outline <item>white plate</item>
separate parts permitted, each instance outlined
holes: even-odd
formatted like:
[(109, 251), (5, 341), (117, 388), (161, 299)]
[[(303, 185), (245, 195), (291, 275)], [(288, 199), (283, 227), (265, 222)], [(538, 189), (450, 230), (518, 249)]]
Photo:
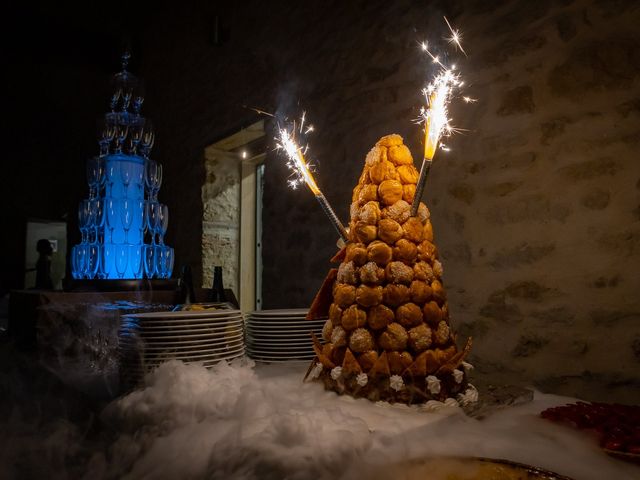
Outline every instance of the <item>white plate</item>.
[(180, 320), (175, 322), (171, 321), (167, 322), (149, 323), (146, 322), (142, 323), (124, 321), (120, 323), (120, 328), (151, 329), (155, 330), (183, 328), (202, 328), (207, 327), (211, 328), (218, 327), (223, 327), (226, 325), (241, 325), (244, 323), (241, 318), (222, 319), (226, 321), (215, 320), (210, 322), (199, 318), (192, 321), (194, 322)]
[(252, 348), (247, 345), (246, 348), (247, 352), (254, 354), (261, 355), (266, 355), (274, 357), (279, 357), (283, 355), (314, 355), (313, 348), (294, 348), (272, 349)]
[(300, 316), (305, 317), (309, 310), (308, 308), (298, 308), (296, 309), (273, 309), (253, 311), (248, 314), (251, 316)]
[(312, 332), (317, 335), (322, 335), (322, 329), (312, 330), (308, 330), (296, 332), (284, 331), (278, 331), (272, 330), (268, 331), (260, 330), (246, 329), (245, 332), (247, 337), (258, 338), (279, 338), (283, 339), (294, 338), (311, 338), (308, 332)]
[(230, 330), (234, 330), (243, 331), (243, 324), (230, 325), (210, 326), (211, 325), (200, 326), (192, 328), (184, 327), (184, 326), (177, 328), (143, 328), (124, 326), (120, 327), (118, 331), (119, 334), (127, 335), (128, 334), (157, 335), (161, 336), (185, 333), (198, 334), (210, 332), (213, 333), (218, 332), (222, 332)]
[[(243, 349), (245, 346), (243, 342), (238, 342), (232, 345), (222, 344), (218, 346), (206, 347), (208, 346), (197, 345), (192, 348), (184, 350), (180, 350), (177, 354), (182, 355), (197, 355), (206, 354), (221, 353)], [(159, 352), (170, 352), (174, 350), (170, 347), (163, 347), (156, 351), (149, 350), (145, 348), (138, 348), (138, 346), (130, 346), (124, 347), (118, 347), (117, 351), (121, 356), (134, 355), (143, 356), (147, 354), (152, 355), (158, 355)]]
[(308, 355), (303, 355), (283, 356), (275, 357), (267, 355), (254, 355), (248, 352), (248, 356), (253, 359), (257, 361), (269, 362), (290, 361), (294, 360), (305, 361), (307, 362), (314, 359), (314, 355), (306, 356)]
[(245, 324), (249, 327), (258, 328), (276, 328), (280, 329), (287, 328), (322, 328), (326, 321), (323, 321), (318, 323), (312, 322), (307, 322), (306, 320), (301, 322), (252, 322), (250, 321)]
[(152, 320), (163, 319), (172, 321), (176, 319), (205, 318), (240, 316), (242, 315), (242, 311), (229, 309), (225, 310), (214, 310), (195, 310), (187, 311), (165, 312), (153, 312), (130, 314), (124, 314), (120, 316), (125, 317), (138, 318)]
[(228, 323), (241, 323), (245, 319), (241, 316), (235, 316), (231, 317), (204, 318), (178, 319), (153, 319), (149, 320), (143, 319), (139, 321), (131, 317), (123, 317), (121, 323), (124, 325), (136, 325), (140, 327), (169, 327), (187, 325), (212, 325)]
[(281, 347), (284, 346), (293, 346), (314, 345), (310, 337), (308, 340), (302, 339), (300, 341), (278, 340), (254, 340), (246, 339), (247, 345), (260, 346), (258, 345), (267, 346)]
[(243, 342), (242, 336), (238, 337), (223, 339), (214, 339), (210, 340), (206, 339), (196, 344), (180, 344), (176, 342), (155, 342), (135, 341), (123, 342), (121, 343), (122, 349), (135, 348), (145, 349), (145, 351), (163, 349), (187, 349), (197, 347), (201, 347), (205, 348), (212, 347), (218, 347), (221, 345), (234, 345)]
[(187, 340), (192, 342), (215, 341), (225, 339), (240, 338), (243, 336), (243, 332), (239, 330), (234, 332), (215, 332), (199, 334), (180, 334), (154, 335), (142, 335), (138, 332), (131, 332), (128, 334), (123, 334), (118, 337), (119, 341), (129, 342), (134, 341), (140, 341), (150, 343), (170, 343), (183, 341)]
[(272, 316), (270, 317), (246, 317), (248, 322), (266, 323), (277, 322), (285, 322), (290, 323), (305, 322), (309, 323), (316, 322), (323, 322), (327, 320), (327, 318), (323, 318), (308, 320), (304, 317), (280, 317)]

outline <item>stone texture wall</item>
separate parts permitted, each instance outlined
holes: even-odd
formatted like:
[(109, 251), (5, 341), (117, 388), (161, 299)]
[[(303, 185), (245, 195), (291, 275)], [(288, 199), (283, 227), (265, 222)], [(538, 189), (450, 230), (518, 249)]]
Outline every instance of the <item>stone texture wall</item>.
[(202, 187), (203, 219), (202, 248), (202, 285), (211, 288), (213, 281), (213, 266), (222, 266), (224, 288), (231, 288), (234, 292), (238, 292), (239, 279), (239, 253), (240, 249), (239, 238), (240, 214), (240, 164), (238, 160), (233, 158), (221, 158), (213, 153), (205, 152), (205, 169), (206, 173), (205, 182)]
[[(342, 219), (347, 218), (351, 192), (368, 150), (382, 134), (400, 133), (418, 156), (421, 133), (411, 120), (417, 117), (421, 89), (429, 68), (416, 45), (420, 39), (438, 41), (447, 33), (441, 16), (445, 15), (464, 32), (469, 58), (459, 61), (477, 104), (452, 106), (452, 118), (465, 132), (450, 140), (452, 152), (438, 152), (425, 198), (432, 211), (436, 242), (441, 252), (453, 318), (461, 334), (475, 336), (474, 360), (479, 370), (497, 380), (531, 382), (545, 390), (597, 398), (629, 400), (640, 398), (640, 282), (637, 270), (640, 259), (640, 127), (640, 5), (632, 0), (448, 1), (248, 2), (226, 11), (208, 7), (162, 11), (146, 32), (143, 75), (148, 85), (148, 109), (158, 128), (158, 154), (169, 172), (162, 194), (180, 220), (170, 231), (168, 241), (176, 246), (179, 261), (199, 265), (203, 206), (200, 191), (205, 172), (202, 154), (205, 146), (256, 117), (245, 105), (296, 115), (303, 106), (318, 129), (310, 150), (318, 161), (318, 182)], [(265, 308), (307, 306), (330, 266), (328, 260), (335, 251), (336, 235), (309, 192), (285, 189), (286, 171), (280, 159), (270, 154), (266, 160), (263, 222), (264, 302)], [(216, 14), (229, 37), (220, 47), (210, 43), (212, 20)]]

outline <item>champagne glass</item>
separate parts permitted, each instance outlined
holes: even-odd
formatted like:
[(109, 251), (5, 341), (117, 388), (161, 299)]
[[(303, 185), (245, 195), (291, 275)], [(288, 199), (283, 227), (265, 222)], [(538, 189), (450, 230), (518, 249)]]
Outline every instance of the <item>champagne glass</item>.
[(138, 95), (133, 98), (133, 111), (136, 115), (140, 115), (141, 108), (144, 101), (144, 97), (140, 95)]
[(119, 220), (119, 201), (111, 197), (106, 197), (105, 202), (106, 224), (110, 231), (110, 243), (113, 243), (113, 232)]
[(144, 131), (141, 142), (141, 155), (146, 159), (148, 159), (151, 150), (154, 144), (155, 140), (155, 136), (152, 130), (148, 127)]
[(129, 248), (129, 263), (130, 263), (133, 276), (136, 280), (142, 278), (144, 269), (144, 245), (130, 245)]
[(114, 258), (114, 252), (113, 245), (102, 245), (100, 248), (100, 257), (101, 255), (99, 270), (99, 278), (104, 279), (109, 278), (111, 270), (113, 272)]
[(105, 204), (104, 200), (100, 198), (97, 198), (91, 201), (94, 220), (94, 228), (95, 244), (105, 240), (99, 238), (105, 223)]
[(162, 278), (169, 278), (172, 273), (174, 262), (174, 252), (173, 248), (166, 246), (162, 245), (157, 247), (158, 249), (158, 262), (159, 266), (158, 271), (158, 275)]
[(118, 244), (114, 246), (115, 250), (115, 265), (117, 274), (120, 279), (124, 278), (124, 275), (126, 271), (128, 262), (128, 256), (129, 252), (128, 245), (122, 244)]
[(128, 197), (128, 187), (131, 181), (132, 177), (132, 164), (127, 161), (119, 161), (120, 170), (120, 174), (124, 187), (124, 197)]
[(169, 217), (168, 210), (168, 206), (164, 204), (158, 204), (158, 214), (157, 229), (159, 237), (159, 244), (164, 246), (164, 236), (166, 233), (168, 226)]
[(150, 200), (157, 201), (157, 194), (161, 186), (163, 174), (162, 165), (152, 160), (148, 159), (145, 163), (145, 180), (150, 196)]
[(157, 230), (157, 226), (159, 221), (159, 203), (154, 201), (147, 201), (146, 203), (147, 207), (146, 212), (146, 217), (147, 229), (151, 236), (151, 243), (155, 245), (155, 234)]
[(144, 270), (147, 278), (152, 279), (156, 274), (156, 250), (154, 245), (144, 245)]
[(90, 217), (89, 206), (89, 200), (82, 200), (79, 205), (78, 212), (79, 228), (81, 232), (81, 243), (84, 244), (88, 243), (87, 235), (89, 228)]
[(142, 199), (132, 200), (133, 206), (133, 211), (134, 215), (132, 225), (137, 227), (139, 232), (139, 239), (134, 243), (144, 243), (144, 233), (146, 217), (146, 214), (145, 210), (146, 206), (146, 202)]
[(87, 250), (86, 265), (87, 265), (86, 272), (87, 279), (91, 279), (95, 278), (98, 272), (100, 261), (100, 252), (99, 245), (95, 244), (91, 244), (87, 246)]
[(93, 157), (88, 160), (86, 166), (86, 170), (87, 182), (90, 188), (89, 194), (90, 200), (96, 197), (100, 186), (101, 186), (104, 181), (105, 174), (104, 165), (104, 160), (100, 157)]
[(105, 170), (105, 180), (109, 188), (107, 194), (112, 195), (113, 190), (113, 186), (115, 182), (119, 172), (118, 163), (112, 159), (108, 161), (105, 161), (106, 165)]
[(117, 89), (112, 96), (110, 100), (110, 106), (112, 113), (115, 113), (118, 105), (119, 100), (122, 94), (122, 89)]
[(134, 207), (133, 203), (130, 199), (126, 198), (121, 201), (120, 205), (120, 209), (122, 224), (124, 228), (125, 232), (125, 239), (124, 243), (127, 244), (129, 243), (128, 238), (128, 233), (131, 227), (134, 215)]
[(118, 125), (116, 128), (116, 154), (121, 154), (123, 145), (126, 138), (128, 134), (128, 126), (122, 125)]
[(71, 274), (74, 279), (80, 279), (80, 271), (78, 251), (78, 245), (73, 245), (71, 252)]
[(83, 279), (81, 278), (86, 278), (87, 266), (87, 257), (88, 255), (87, 244), (82, 244), (82, 243), (78, 246), (77, 253), (78, 278)]

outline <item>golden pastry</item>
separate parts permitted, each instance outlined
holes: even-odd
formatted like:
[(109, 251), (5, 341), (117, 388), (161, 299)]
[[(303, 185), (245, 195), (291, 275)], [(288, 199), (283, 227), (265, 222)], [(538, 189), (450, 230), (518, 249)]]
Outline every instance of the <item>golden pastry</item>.
[(388, 150), (388, 159), (396, 165), (413, 165), (413, 159), (411, 153), (408, 148), (404, 145), (401, 144), (399, 145), (390, 146)]
[(364, 307), (371, 307), (380, 304), (382, 300), (383, 288), (380, 286), (375, 286), (359, 285), (356, 290), (356, 302), (360, 305)]
[(377, 235), (377, 227), (374, 225), (369, 225), (363, 222), (358, 221), (355, 225), (354, 230), (355, 235), (358, 241), (366, 244), (376, 239)]
[(378, 186), (374, 184), (363, 185), (359, 191), (358, 198), (359, 205), (363, 205), (370, 201), (378, 201)]
[(356, 287), (352, 285), (344, 284), (336, 284), (334, 291), (334, 300), (340, 308), (345, 308), (351, 305), (355, 302)]
[(337, 365), (342, 365), (342, 364), (344, 360), (346, 349), (346, 341), (344, 346), (334, 346), (334, 348), (331, 355), (331, 360)]
[(404, 327), (395, 322), (390, 324), (380, 336), (378, 342), (383, 349), (391, 351), (402, 351), (406, 350), (408, 334)]
[(371, 167), (375, 165), (380, 162), (382, 153), (382, 149), (376, 145), (367, 153), (365, 160), (365, 166)]
[(424, 203), (420, 202), (418, 207), (417, 216), (421, 221), (423, 224), (428, 220), (430, 219), (430, 213), (428, 209)]
[(402, 305), (398, 307), (395, 313), (395, 317), (396, 321), (404, 327), (409, 328), (414, 327), (422, 323), (423, 317), (422, 311), (419, 306), (415, 304), (410, 302)]
[(381, 161), (373, 165), (369, 171), (369, 177), (372, 183), (376, 184), (380, 184), (385, 180), (392, 179), (399, 180), (399, 175), (396, 171), (395, 167), (391, 162), (385, 161)]
[(423, 239), (428, 241), (432, 243), (434, 238), (433, 233), (433, 228), (431, 223), (430, 220), (427, 220), (424, 225), (423, 230)]
[(376, 146), (381, 146), (388, 147), (401, 145), (403, 144), (403, 140), (401, 136), (397, 134), (391, 134), (382, 137), (377, 143), (376, 141)]
[(404, 184), (416, 184), (418, 180), (419, 174), (413, 164), (406, 165), (402, 165), (397, 168), (397, 170), (400, 180)]
[(451, 334), (450, 329), (448, 325), (445, 321), (439, 321), (437, 328), (434, 332), (434, 340), (436, 344), (441, 345), (446, 345), (450, 338)]
[(331, 342), (336, 349), (337, 347), (346, 346), (347, 342), (346, 338), (346, 331), (340, 326), (334, 326), (331, 337)]
[(413, 359), (410, 353), (406, 351), (402, 352), (392, 351), (388, 353), (388, 360), (390, 372), (391, 374), (400, 375), (407, 368), (413, 363)]
[(388, 282), (404, 284), (409, 285), (413, 279), (414, 275), (413, 269), (402, 262), (398, 261), (391, 261), (387, 266), (385, 270), (386, 278)]
[(356, 305), (351, 305), (350, 307), (344, 310), (341, 321), (342, 327), (347, 331), (355, 330), (357, 328), (363, 327), (366, 323), (367, 316), (366, 311), (362, 310)]
[(441, 262), (437, 260), (436, 259), (433, 263), (433, 271), (436, 278), (441, 278), (443, 274), (443, 268)]
[(324, 356), (330, 359), (332, 356), (333, 348), (334, 348), (333, 344), (329, 342), (322, 346), (322, 352)]
[(417, 248), (415, 243), (404, 238), (397, 241), (393, 249), (393, 256), (394, 260), (408, 263), (412, 263), (416, 259), (417, 253)]
[(411, 301), (417, 304), (422, 305), (431, 299), (433, 293), (431, 288), (429, 284), (424, 281), (420, 280), (415, 280), (411, 282), (410, 289)]
[(365, 372), (369, 371), (373, 366), (378, 359), (378, 355), (375, 350), (371, 350), (360, 354), (357, 358), (360, 365)]
[(403, 192), (402, 199), (410, 204), (413, 202), (415, 194), (416, 188), (416, 186), (412, 184), (407, 184), (403, 185)]
[(341, 263), (338, 269), (337, 280), (339, 283), (352, 284), (356, 284), (357, 280), (356, 269), (353, 261)]
[(430, 284), (435, 278), (432, 268), (428, 263), (423, 261), (418, 261), (414, 266), (414, 274), (416, 279), (424, 281)]
[(418, 245), (418, 259), (424, 261), (431, 262), (435, 259), (437, 255), (437, 251), (435, 245), (429, 241), (425, 240)]
[(322, 335), (323, 339), (327, 342), (331, 342), (331, 337), (333, 330), (333, 325), (331, 321), (332, 320), (327, 320), (324, 325), (322, 331)]
[(384, 242), (379, 241), (375, 241), (368, 245), (367, 250), (367, 258), (370, 262), (374, 262), (379, 265), (384, 266), (392, 259), (393, 253), (392, 248)]
[(351, 243), (351, 242), (346, 245), (345, 262), (353, 261), (356, 266), (360, 266), (367, 262), (367, 247), (362, 243)]
[(383, 282), (385, 278), (385, 273), (383, 268), (378, 266), (375, 262), (371, 261), (362, 266), (359, 270), (359, 275), (360, 281), (366, 284), (372, 284), (377, 285)]
[(439, 322), (443, 320), (444, 316), (442, 311), (439, 305), (435, 301), (431, 301), (425, 304), (423, 308), (423, 317), (425, 321), (431, 325), (437, 326)]
[(358, 219), (358, 215), (360, 210), (359, 202), (355, 201), (351, 203), (350, 208), (350, 220), (354, 221)]
[(367, 322), (370, 328), (374, 330), (379, 330), (384, 328), (394, 321), (394, 312), (388, 307), (384, 305), (377, 305), (371, 308), (370, 308), (367, 314)]
[(333, 303), (332, 303), (329, 309), (329, 318), (332, 322), (334, 326), (339, 325), (341, 325), (341, 322), (342, 310), (337, 304)]
[(367, 329), (363, 328), (358, 328), (351, 333), (349, 340), (349, 347), (353, 352), (363, 353), (374, 349), (375, 346), (373, 337)]
[(432, 342), (432, 331), (426, 324), (422, 324), (410, 329), (408, 333), (409, 338), (408, 342), (410, 347), (414, 352), (419, 353), (427, 349), (431, 346)]
[(390, 206), (385, 208), (382, 212), (382, 218), (389, 218), (396, 221), (400, 224), (404, 223), (410, 216), (411, 205), (404, 200), (399, 200)]
[(375, 225), (380, 219), (381, 213), (380, 208), (378, 202), (371, 201), (366, 203), (359, 211), (357, 216), (357, 220), (369, 225)]
[(397, 284), (387, 284), (383, 289), (383, 300), (384, 304), (390, 307), (396, 307), (408, 301), (410, 296), (410, 292), (409, 288), (405, 285)]
[(443, 305), (446, 299), (446, 293), (441, 282), (437, 280), (435, 280), (431, 283), (431, 287), (433, 291), (433, 296), (437, 303), (441, 306)]
[(381, 202), (386, 205), (389, 206), (402, 199), (403, 190), (402, 185), (398, 180), (384, 180), (378, 187), (378, 194)]
[(421, 221), (416, 217), (410, 217), (407, 221), (403, 223), (402, 227), (404, 238), (416, 243), (420, 243), (423, 238), (423, 226)]
[(388, 244), (393, 244), (403, 236), (403, 231), (402, 227), (399, 223), (392, 219), (391, 218), (381, 219), (378, 225), (378, 237), (383, 241)]

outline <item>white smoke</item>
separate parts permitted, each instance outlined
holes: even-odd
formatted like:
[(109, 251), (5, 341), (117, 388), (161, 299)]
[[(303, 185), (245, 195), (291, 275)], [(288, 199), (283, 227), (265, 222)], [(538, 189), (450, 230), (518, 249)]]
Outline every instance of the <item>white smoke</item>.
[(317, 383), (301, 383), (306, 365), (295, 364), (252, 367), (251, 362), (222, 363), (211, 369), (174, 361), (164, 364), (146, 379), (146, 386), (109, 404), (102, 412), (102, 435), (88, 435), (82, 427), (62, 421), (33, 424), (26, 418), (11, 417), (0, 425), (0, 471), (12, 473), (7, 478), (17, 477), (23, 472), (48, 478), (265, 479), (403, 478), (397, 465), (406, 460), (441, 455), (468, 455), (508, 459), (545, 468), (578, 479), (590, 480), (639, 478), (639, 468), (610, 458), (598, 450), (596, 442), (584, 434), (539, 418), (541, 409), (569, 402), (573, 399), (536, 393), (534, 402), (523, 406), (506, 408), (481, 421), (470, 418), (454, 407), (428, 413), (414, 407), (382, 405), (328, 393)]

